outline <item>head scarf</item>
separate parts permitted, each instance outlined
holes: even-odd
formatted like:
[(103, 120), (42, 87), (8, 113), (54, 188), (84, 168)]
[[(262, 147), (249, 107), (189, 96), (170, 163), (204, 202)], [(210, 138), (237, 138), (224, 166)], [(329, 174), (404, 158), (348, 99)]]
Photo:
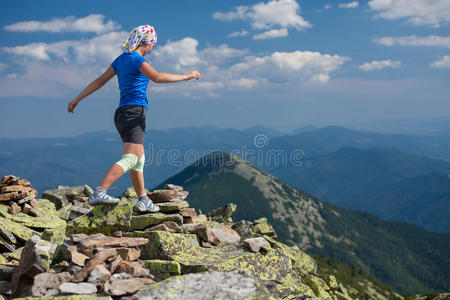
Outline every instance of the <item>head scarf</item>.
[(152, 44), (150, 43), (157, 44), (157, 36), (156, 32), (152, 26), (148, 25), (141, 25), (134, 28), (130, 33), (128, 37), (122, 46), (123, 52), (131, 53), (137, 48), (140, 42), (147, 44)]

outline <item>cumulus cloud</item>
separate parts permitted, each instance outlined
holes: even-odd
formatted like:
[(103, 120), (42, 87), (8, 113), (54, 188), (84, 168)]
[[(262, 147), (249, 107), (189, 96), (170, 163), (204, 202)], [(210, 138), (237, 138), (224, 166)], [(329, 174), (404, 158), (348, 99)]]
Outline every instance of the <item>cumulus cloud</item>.
[(227, 35), (227, 37), (237, 37), (246, 36), (250, 33), (248, 31), (244, 30), (240, 31), (236, 31), (232, 33)]
[(31, 43), (23, 46), (5, 47), (1, 47), (2, 51), (10, 54), (23, 56), (38, 60), (49, 61), (54, 57), (60, 58), (66, 62), (70, 61), (79, 63), (102, 62), (110, 62), (121, 52), (120, 47), (121, 44), (125, 39), (128, 33), (124, 32), (111, 32), (106, 34), (89, 39), (83, 40), (67, 40), (51, 43)]
[(338, 4), (339, 8), (355, 8), (359, 6), (359, 2), (357, 1), (351, 1), (353, 2), (342, 3)]
[(420, 0), (372, 0), (368, 2), (370, 9), (374, 11), (377, 17), (391, 20), (400, 19), (406, 19), (410, 24), (417, 25), (425, 25), (435, 27), (439, 27), (448, 24), (450, 21), (450, 1), (446, 0), (426, 0), (428, 1)]
[(44, 31), (52, 33), (69, 32), (88, 32), (101, 33), (110, 31), (120, 29), (120, 25), (111, 20), (105, 21), (105, 16), (100, 14), (92, 14), (82, 18), (77, 18), (73, 16), (69, 16), (64, 18), (55, 18), (49, 21), (30, 21), (18, 22), (4, 27), (4, 29), (9, 31), (28, 32)]
[[(239, 6), (234, 8), (234, 10), (227, 12), (216, 12), (212, 15), (214, 19), (224, 21), (232, 21), (238, 19), (249, 21), (254, 30), (268, 30), (275, 29), (272, 27), (282, 27), (287, 33), (287, 28), (291, 27), (300, 30), (304, 30), (313, 26), (301, 16), (297, 13), (301, 10), (299, 4), (294, 0), (273, 0), (266, 3), (262, 2), (251, 6)], [(279, 35), (275, 35), (272, 37), (279, 37)]]
[(395, 37), (388, 37), (376, 38), (372, 40), (375, 42), (387, 46), (393, 46), (397, 45), (404, 46), (418, 46), (439, 47), (450, 48), (450, 37), (445, 37), (433, 35), (428, 36), (424, 37), (419, 37), (412, 35), (413, 36)]
[(257, 34), (253, 36), (253, 39), (257, 40), (262, 39), (270, 39), (280, 37), (284, 37), (288, 35), (288, 31), (286, 28), (282, 28), (280, 29), (274, 29)]
[(382, 61), (374, 61), (365, 63), (357, 67), (363, 71), (367, 71), (380, 70), (386, 68), (397, 68), (401, 66), (401, 62), (399, 61), (384, 60)]
[(429, 65), (433, 68), (450, 68), (450, 56), (445, 56)]
[(330, 4), (325, 4), (324, 6), (324, 10), (325, 8), (327, 10), (332, 8), (332, 5)]
[(318, 52), (303, 51), (281, 52), (276, 51), (270, 55), (261, 57), (253, 56), (247, 56), (240, 62), (230, 67), (231, 73), (252, 75), (253, 79), (262, 76), (272, 83), (296, 83), (308, 81), (318, 81), (325, 82), (329, 80), (328, 74), (336, 69), (349, 59), (349, 58), (336, 55), (322, 54)]

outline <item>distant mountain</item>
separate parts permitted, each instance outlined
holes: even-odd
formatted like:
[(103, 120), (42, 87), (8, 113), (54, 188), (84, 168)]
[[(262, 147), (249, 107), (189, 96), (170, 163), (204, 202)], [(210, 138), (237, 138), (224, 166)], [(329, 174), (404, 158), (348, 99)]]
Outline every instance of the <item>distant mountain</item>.
[[(383, 134), (372, 132), (358, 131), (336, 126), (328, 126), (322, 128), (297, 134), (280, 136), (269, 141), (268, 145), (261, 150), (266, 156), (269, 151), (283, 150), (289, 153), (296, 150), (301, 150), (304, 154), (304, 161), (312, 157), (332, 152), (344, 147), (352, 147), (360, 149), (367, 149), (373, 147), (386, 147), (393, 148), (407, 152), (439, 159), (450, 160), (450, 134), (443, 133), (435, 136), (418, 136), (399, 134)], [(270, 171), (277, 166), (267, 164), (258, 166), (266, 171)]]
[(252, 220), (265, 216), (273, 224), (281, 240), (289, 244), (296, 244), (310, 253), (322, 255), (341, 262), (358, 267), (401, 292), (420, 293), (443, 290), (449, 290), (450, 267), (448, 257), (450, 246), (450, 234), (428, 232), (414, 225), (400, 222), (387, 222), (369, 214), (341, 208), (329, 203), (320, 201), (311, 195), (289, 185), (235, 156), (221, 151), (217, 151), (206, 156), (160, 184), (156, 189), (167, 183), (181, 184), (190, 192), (189, 201), (193, 206), (201, 208), (205, 212), (230, 202), (237, 203), (238, 209), (234, 218)]
[(429, 230), (446, 232), (450, 232), (450, 177), (450, 162), (425, 157), (389, 148), (375, 147), (364, 150), (349, 147), (345, 147), (331, 153), (311, 158), (310, 165), (298, 166), (291, 165), (281, 166), (272, 170), (272, 174), (286, 182), (317, 196), (321, 199), (335, 204), (342, 207), (364, 211), (374, 214), (388, 220), (396, 220), (412, 222)]

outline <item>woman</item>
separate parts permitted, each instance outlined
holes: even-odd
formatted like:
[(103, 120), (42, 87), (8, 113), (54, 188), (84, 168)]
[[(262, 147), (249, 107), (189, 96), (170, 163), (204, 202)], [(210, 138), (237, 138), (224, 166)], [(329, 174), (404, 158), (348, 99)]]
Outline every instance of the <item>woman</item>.
[(143, 144), (145, 132), (145, 120), (148, 108), (148, 100), (146, 96), (146, 91), (149, 80), (158, 83), (167, 83), (200, 78), (199, 71), (192, 71), (184, 75), (160, 73), (153, 69), (144, 57), (149, 54), (157, 42), (157, 35), (153, 27), (149, 25), (142, 25), (134, 28), (122, 46), (123, 53), (117, 57), (108, 69), (98, 78), (91, 83), (73, 100), (68, 105), (68, 112), (73, 113), (74, 109), (80, 101), (100, 88), (117, 74), (120, 92), (120, 102), (114, 116), (114, 122), (123, 142), (122, 158), (114, 164), (108, 171), (89, 199), (89, 203), (94, 205), (102, 203), (118, 203), (119, 199), (109, 196), (107, 192), (111, 185), (129, 170), (132, 183), (139, 199), (135, 207), (137, 212), (159, 212), (159, 207), (150, 200), (145, 192), (143, 170), (145, 159)]

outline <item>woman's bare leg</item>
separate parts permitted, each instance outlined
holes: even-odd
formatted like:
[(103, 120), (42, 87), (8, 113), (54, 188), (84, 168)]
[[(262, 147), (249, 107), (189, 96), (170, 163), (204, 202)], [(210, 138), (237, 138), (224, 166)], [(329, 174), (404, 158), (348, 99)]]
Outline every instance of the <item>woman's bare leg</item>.
[[(139, 172), (134, 170), (130, 170), (130, 179), (131, 177), (132, 184), (137, 195), (144, 195), (145, 193), (145, 188), (144, 177), (143, 172)], [(139, 148), (138, 153), (137, 155), (139, 159), (143, 155), (145, 155), (144, 148), (143, 150), (143, 145), (139, 144), (140, 146), (140, 150)]]
[[(99, 187), (102, 187), (106, 189), (109, 189), (113, 183), (117, 181), (124, 173), (122, 167), (115, 163), (107, 172), (101, 182), (100, 181)], [(144, 153), (142, 144), (130, 143), (123, 143), (123, 149), (122, 154), (131, 153), (136, 154), (139, 158)], [(137, 186), (133, 181), (132, 177), (132, 182), (136, 192), (141, 191), (143, 193), (137, 195), (141, 195), (145, 193), (143, 175), (142, 176), (142, 181), (137, 180)], [(130, 176), (132, 172), (136, 172), (130, 169)], [(143, 186), (140, 190), (140, 183)], [(138, 190), (135, 189), (138, 188)]]

